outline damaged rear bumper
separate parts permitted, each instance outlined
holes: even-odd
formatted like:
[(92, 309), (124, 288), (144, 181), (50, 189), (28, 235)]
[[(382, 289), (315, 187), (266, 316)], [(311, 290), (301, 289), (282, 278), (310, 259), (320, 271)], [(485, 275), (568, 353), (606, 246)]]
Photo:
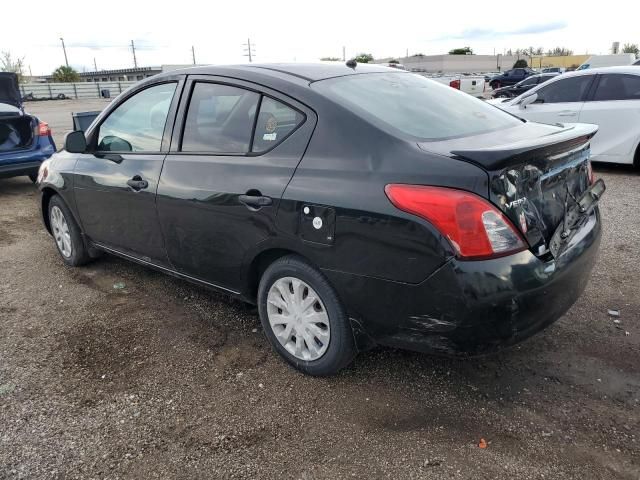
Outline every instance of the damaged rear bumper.
[(351, 316), (357, 319), (362, 330), (356, 337), (361, 345), (365, 345), (363, 332), (374, 343), (432, 353), (451, 355), (476, 355), (492, 352), (526, 339), (560, 318), (580, 296), (586, 286), (596, 259), (601, 234), (600, 215), (596, 207), (578, 233), (574, 236), (558, 258), (540, 259), (528, 250), (502, 258), (480, 261), (463, 261), (451, 259), (425, 281), (416, 285), (403, 284), (367, 277), (356, 277), (334, 272), (325, 272), (341, 293)]

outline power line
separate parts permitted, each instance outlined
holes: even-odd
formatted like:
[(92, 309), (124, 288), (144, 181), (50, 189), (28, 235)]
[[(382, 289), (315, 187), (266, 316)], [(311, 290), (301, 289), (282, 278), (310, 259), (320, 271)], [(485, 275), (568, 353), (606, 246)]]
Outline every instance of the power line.
[(131, 47), (133, 55), (134, 67), (135, 68), (137, 68), (137, 61), (135, 49), (135, 45), (133, 40), (131, 40)]
[(65, 59), (65, 63), (68, 68), (69, 66), (64, 40), (61, 36), (60, 38), (62, 45), (63, 50)]
[(250, 63), (252, 62), (252, 57), (255, 56), (255, 43), (253, 46), (253, 51), (252, 49), (252, 45), (249, 37), (246, 43), (242, 45), (247, 48), (243, 48), (246, 53), (242, 56), (247, 56)]

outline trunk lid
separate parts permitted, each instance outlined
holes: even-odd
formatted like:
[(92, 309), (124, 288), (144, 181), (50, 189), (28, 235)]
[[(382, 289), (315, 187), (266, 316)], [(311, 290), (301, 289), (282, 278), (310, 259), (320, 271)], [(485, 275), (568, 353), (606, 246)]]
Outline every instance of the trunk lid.
[(589, 141), (597, 131), (598, 126), (583, 124), (549, 125), (526, 122), (516, 128), (469, 137), (435, 142), (426, 142), (419, 144), (422, 149), (449, 156), (457, 159), (474, 163), (486, 170), (489, 176), (489, 198), (513, 223), (522, 233), (534, 253), (541, 255), (547, 253), (552, 237), (570, 209), (590, 186)]
[(16, 74), (11, 72), (0, 72), (0, 103), (4, 103), (21, 108), (22, 106), (22, 101), (18, 83), (18, 78)]

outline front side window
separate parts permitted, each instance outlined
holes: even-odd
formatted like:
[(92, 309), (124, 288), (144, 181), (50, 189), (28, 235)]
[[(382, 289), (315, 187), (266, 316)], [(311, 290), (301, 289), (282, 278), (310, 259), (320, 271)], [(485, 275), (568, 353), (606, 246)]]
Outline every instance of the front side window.
[(160, 152), (163, 134), (169, 109), (176, 87), (177, 83), (166, 83), (145, 89), (131, 97), (115, 109), (99, 127), (98, 142), (98, 151), (124, 152)]
[(268, 150), (280, 142), (290, 134), (304, 119), (304, 115), (298, 111), (280, 102), (268, 97), (263, 97), (260, 106), (260, 111), (257, 120), (254, 136), (252, 152), (258, 153)]
[(231, 86), (211, 83), (199, 82), (195, 84), (189, 105), (184, 129), (181, 150), (185, 152), (238, 153), (248, 153), (250, 147), (252, 130), (260, 95), (255, 92)]
[(447, 86), (415, 74), (407, 73), (372, 73), (332, 78), (312, 83), (313, 88), (336, 103), (344, 106), (358, 115), (383, 129), (396, 134), (403, 134), (424, 141), (470, 136), (520, 125), (521, 121), (505, 112), (469, 95)]
[(536, 102), (543, 103), (556, 103), (579, 102), (583, 99), (593, 79), (593, 75), (584, 75), (560, 80), (547, 85), (536, 92), (538, 96)]
[(604, 74), (600, 76), (599, 83), (593, 98), (594, 101), (629, 100), (640, 100), (640, 76), (636, 75), (612, 74)]

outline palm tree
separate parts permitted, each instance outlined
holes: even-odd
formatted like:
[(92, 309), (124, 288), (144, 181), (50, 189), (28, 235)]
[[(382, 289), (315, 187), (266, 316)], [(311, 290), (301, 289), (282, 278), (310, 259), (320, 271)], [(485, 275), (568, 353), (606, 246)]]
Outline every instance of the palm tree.
[(54, 71), (52, 75), (55, 82), (62, 82), (66, 83), (71, 82), (77, 82), (81, 79), (77, 71), (71, 67), (63, 65), (59, 67)]

